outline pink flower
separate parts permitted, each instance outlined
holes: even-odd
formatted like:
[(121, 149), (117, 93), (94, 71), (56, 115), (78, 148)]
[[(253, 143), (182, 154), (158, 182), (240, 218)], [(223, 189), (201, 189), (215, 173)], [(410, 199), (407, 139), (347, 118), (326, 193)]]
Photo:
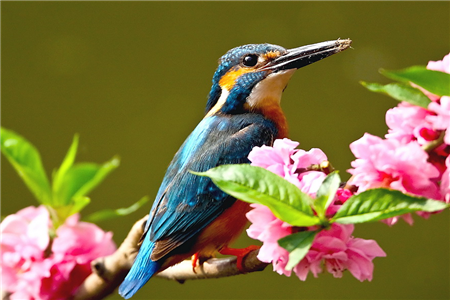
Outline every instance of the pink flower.
[(427, 119), (432, 125), (434, 130), (446, 130), (444, 138), (444, 142), (448, 145), (450, 145), (450, 96), (444, 96), (440, 98), (440, 103), (436, 102), (431, 102), (427, 108), (437, 114), (428, 116), (427, 115)]
[[(376, 257), (380, 257), (386, 255), (374, 240), (367, 240), (350, 237), (353, 230), (353, 225), (341, 225), (333, 222), (330, 230), (323, 230), (316, 237), (311, 248), (306, 256), (293, 270), (298, 277), (302, 280), (306, 280), (307, 274), (311, 271), (315, 277), (322, 272), (322, 265), (325, 265), (326, 269), (336, 277), (341, 277), (344, 270), (349, 270), (359, 281), (372, 280), (373, 268), (372, 260)], [(293, 228), (288, 224), (276, 218), (268, 208), (262, 205), (256, 204), (250, 204), (254, 208), (246, 216), (252, 223), (247, 232), (250, 237), (264, 242), (258, 254), (258, 259), (264, 262), (272, 263), (274, 270), (281, 275), (291, 276), (291, 272), (285, 269), (289, 259), (289, 255), (288, 251), (278, 245), (278, 240), (292, 233)]]
[(50, 250), (49, 248), (49, 231), (51, 224), (48, 212), (44, 206), (38, 207), (28, 207), (15, 214), (6, 217), (0, 226), (2, 237), (0, 246), (2, 251), (1, 258), (2, 286), (10, 295), (10, 299), (68, 299), (91, 272), (90, 262), (97, 257), (108, 255), (115, 251), (115, 246), (111, 238), (113, 234), (104, 232), (94, 224), (78, 221), (78, 215), (74, 215), (67, 219), (65, 223), (58, 228)]
[[(374, 241), (353, 238), (350, 236), (353, 230), (353, 225), (345, 225), (333, 224), (329, 231), (322, 231), (317, 235), (312, 247), (306, 256), (293, 270), (301, 280), (305, 280), (309, 271), (315, 276), (322, 271), (322, 264), (336, 277), (341, 277), (343, 271), (348, 269), (355, 277), (362, 281), (372, 279), (373, 268), (372, 259), (377, 256), (385, 256), (385, 254)], [(325, 172), (319, 171), (316, 167), (327, 160), (326, 155), (319, 149), (312, 149), (308, 151), (297, 149), (298, 143), (283, 138), (283, 140), (276, 140), (273, 147), (255, 147), (249, 155), (252, 165), (263, 167), (288, 180), (313, 198), (326, 176)], [(278, 245), (278, 240), (299, 230), (291, 225), (276, 218), (268, 207), (258, 204), (251, 204), (252, 210), (246, 214), (252, 224), (247, 231), (249, 237), (262, 241), (263, 243), (258, 255), (259, 260), (273, 264), (274, 271), (290, 277), (292, 271), (285, 269), (289, 259), (289, 252)], [(352, 191), (340, 188), (333, 203), (327, 208), (327, 216), (332, 216), (348, 198), (352, 196)]]
[(318, 165), (322, 163), (323, 162), (327, 161), (327, 157), (323, 151), (317, 148), (312, 148), (311, 150), (307, 151), (300, 149), (292, 155), (292, 159), (296, 168), (307, 168), (311, 166), (312, 165)]
[(38, 261), (44, 259), (44, 252), (48, 245), (49, 241), (49, 228), (51, 224), (48, 211), (42, 206), (37, 208), (33, 207), (25, 208), (12, 215), (7, 216), (0, 225), (0, 230), (2, 237), (0, 245), (1, 253), (1, 260), (0, 265), (2, 272), (2, 285), (4, 288), (13, 287), (18, 283), (20, 274), (26, 272), (34, 261)]
[(308, 169), (312, 165), (319, 165), (328, 159), (321, 149), (314, 148), (308, 151), (298, 149), (294, 149), (300, 144), (289, 139), (285, 138), (283, 139), (278, 139), (274, 141), (273, 147), (268, 146), (256, 147), (249, 153), (248, 157), (252, 165), (262, 167), (284, 178), (298, 187), (304, 192), (314, 196), (327, 174), (320, 171), (312, 171)]
[(296, 174), (298, 174), (298, 180), (294, 183), (303, 192), (308, 194), (313, 197), (315, 197), (315, 195), (326, 176), (325, 172), (319, 171), (307, 171), (313, 165), (319, 165), (324, 162), (327, 161), (327, 157), (323, 151), (316, 148), (312, 148), (311, 150), (307, 151), (301, 149), (292, 155), (292, 159), (294, 163)]
[(389, 127), (388, 134), (384, 135), (388, 139), (395, 139), (405, 144), (416, 139), (420, 145), (426, 144), (433, 140), (437, 139), (439, 137), (439, 133), (433, 130), (433, 125), (428, 121), (427, 117), (432, 116), (432, 112), (425, 109), (402, 101), (397, 107), (390, 109), (386, 112), (386, 123)]
[(105, 232), (94, 224), (85, 222), (80, 222), (78, 213), (68, 218), (64, 224), (57, 229), (57, 234), (58, 238), (54, 240), (52, 250), (55, 256), (63, 256), (67, 259), (73, 260), (80, 264), (85, 264), (100, 256), (104, 256), (104, 253), (113, 253), (115, 250), (115, 246), (112, 240), (112, 232)]
[(341, 278), (344, 270), (349, 270), (355, 278), (361, 281), (367, 280), (372, 281), (373, 265), (372, 260), (376, 257), (382, 257), (387, 256), (374, 240), (366, 240), (359, 238), (353, 238), (351, 235), (354, 229), (354, 225), (344, 225), (333, 223), (329, 230), (322, 230), (315, 238), (311, 248), (306, 256), (293, 270), (301, 280), (305, 280), (310, 270), (316, 278), (318, 273), (322, 272), (321, 264), (323, 262), (328, 272), (333, 274), (334, 277)]
[(263, 244), (259, 251), (258, 258), (261, 261), (273, 264), (274, 271), (275, 271), (282, 275), (290, 276), (291, 271), (284, 270), (289, 258), (289, 252), (278, 245), (278, 240), (292, 233), (291, 226), (275, 217), (268, 207), (258, 204), (252, 204), (250, 205), (253, 209), (246, 214), (249, 221), (252, 222), (251, 226), (246, 230), (249, 237), (262, 241)]
[(439, 172), (433, 165), (428, 162), (428, 154), (421, 148), (417, 142), (410, 142), (405, 144), (393, 139), (384, 140), (380, 138), (366, 133), (362, 138), (354, 142), (349, 147), (357, 159), (351, 163), (353, 168), (348, 171), (353, 175), (350, 181), (350, 183), (359, 187), (359, 192), (372, 188), (382, 187), (395, 189), (404, 192), (435, 199), (440, 199), (439, 190), (435, 180), (439, 176)]
[(274, 141), (273, 147), (263, 145), (262, 147), (254, 147), (248, 156), (249, 160), (252, 162), (251, 165), (262, 167), (269, 170), (274, 173), (282, 177), (284, 177), (295, 172), (293, 164), (291, 160), (292, 155), (298, 151), (295, 148), (300, 144), (285, 138), (283, 139), (278, 139)]

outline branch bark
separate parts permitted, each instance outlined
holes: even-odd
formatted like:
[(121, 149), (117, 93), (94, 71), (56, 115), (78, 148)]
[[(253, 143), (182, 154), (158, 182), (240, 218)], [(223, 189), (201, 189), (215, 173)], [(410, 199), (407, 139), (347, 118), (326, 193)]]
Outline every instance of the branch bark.
[[(121, 283), (130, 269), (139, 249), (137, 245), (143, 232), (148, 215), (134, 224), (128, 235), (118, 249), (111, 255), (94, 260), (91, 264), (92, 272), (80, 287), (77, 292), (71, 299), (74, 300), (93, 300), (102, 299), (112, 293)], [(262, 271), (268, 264), (262, 262), (257, 259), (258, 250), (254, 250), (243, 259), (242, 264), (244, 271), (243, 273), (236, 267), (236, 257), (224, 258), (212, 258), (206, 261), (200, 266), (198, 266), (193, 270), (191, 261), (184, 261), (161, 272), (156, 275), (158, 277), (177, 281), (181, 283), (187, 280), (217, 278), (238, 275), (258, 271)]]

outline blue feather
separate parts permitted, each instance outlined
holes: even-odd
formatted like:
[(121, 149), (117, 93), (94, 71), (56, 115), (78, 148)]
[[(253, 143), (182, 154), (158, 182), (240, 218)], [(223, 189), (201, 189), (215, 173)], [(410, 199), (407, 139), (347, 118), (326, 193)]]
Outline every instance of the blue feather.
[(119, 288), (119, 293), (123, 298), (128, 299), (132, 297), (155, 273), (159, 270), (161, 263), (160, 261), (152, 261), (150, 258), (151, 252), (153, 251), (155, 244), (148, 239), (144, 239), (134, 263), (129, 272), (122, 283)]

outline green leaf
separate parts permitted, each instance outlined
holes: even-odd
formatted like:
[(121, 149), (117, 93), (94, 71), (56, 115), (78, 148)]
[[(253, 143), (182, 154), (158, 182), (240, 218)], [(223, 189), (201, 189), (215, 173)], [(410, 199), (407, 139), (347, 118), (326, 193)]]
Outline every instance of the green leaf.
[(298, 232), (287, 236), (279, 240), (278, 239), (278, 244), (289, 252), (289, 260), (286, 266), (286, 270), (292, 270), (306, 255), (311, 247), (315, 237), (319, 231), (301, 231), (303, 232)]
[(69, 216), (71, 215), (79, 212), (91, 202), (90, 198), (85, 196), (81, 196), (71, 199), (73, 200), (72, 203), (71, 208), (69, 212)]
[[(73, 198), (76, 198), (77, 192), (85, 186), (95, 175), (98, 171), (100, 167), (98, 164), (92, 163), (78, 163), (66, 171), (59, 181), (58, 188), (54, 192), (54, 202), (57, 203), (57, 206), (64, 206), (69, 205)], [(77, 196), (83, 196), (81, 193)]]
[(53, 206), (52, 208), (54, 212), (52, 216), (53, 222), (54, 227), (57, 228), (64, 223), (67, 218), (72, 215), (79, 212), (91, 202), (89, 201), (91, 201), (89, 197), (79, 197), (75, 198), (72, 198), (72, 200), (69, 204), (62, 206)]
[(2, 127), (0, 134), (1, 151), (12, 165), (20, 176), (24, 181), (26, 185), (35, 196), (40, 203), (45, 204), (51, 204), (51, 191), (49, 182), (43, 167), (40, 155), (37, 149), (29, 142), (26, 139), (12, 131), (6, 129)]
[(78, 146), (79, 138), (80, 137), (76, 134), (73, 139), (73, 141), (59, 169), (55, 172), (54, 173), (53, 180), (52, 189), (54, 193), (58, 194), (64, 177), (69, 169), (72, 167), (75, 160), (76, 155)]
[(329, 206), (333, 201), (340, 184), (340, 177), (337, 171), (336, 171), (329, 174), (325, 179), (319, 188), (318, 192), (317, 192), (315, 201), (313, 203), (314, 208), (319, 218), (324, 219), (326, 211)]
[(381, 69), (380, 73), (389, 78), (407, 83), (411, 82), (438, 96), (450, 95), (450, 74), (438, 71), (425, 69), (427, 68), (423, 66), (414, 66), (401, 70), (396, 71), (386, 70)]
[(114, 209), (106, 209), (93, 213), (86, 217), (86, 221), (96, 223), (121, 216), (124, 216), (132, 213), (136, 211), (149, 201), (149, 197), (148, 196), (144, 196), (138, 201), (132, 205), (126, 208), (121, 208), (113, 210)]
[(362, 81), (361, 82), (362, 85), (371, 91), (376, 92), (383, 93), (399, 101), (405, 101), (411, 104), (425, 108), (427, 108), (431, 101), (423, 92), (418, 89), (406, 84), (400, 83), (392, 83), (383, 85), (376, 83), (369, 83)]
[(251, 166), (247, 164), (239, 165), (225, 165), (214, 168), (202, 173), (190, 172), (197, 175), (209, 177), (220, 189), (236, 198), (249, 203), (258, 203), (267, 206), (274, 214), (278, 218), (294, 226), (308, 226), (317, 225), (321, 223), (319, 218), (313, 214), (310, 204), (313, 200), (294, 185), (283, 178), (261, 167)]
[(381, 188), (368, 190), (353, 196), (346, 201), (331, 220), (331, 222), (335, 222), (343, 224), (349, 224), (378, 221), (411, 212), (420, 211), (432, 212), (442, 210), (449, 206), (443, 202), (420, 197), (416, 197), (408, 195), (396, 190), (392, 190)]
[(119, 166), (119, 158), (114, 156), (111, 160), (101, 165), (93, 163), (79, 163), (74, 165), (67, 170), (61, 178), (58, 189), (54, 191), (54, 201), (60, 206), (69, 205), (73, 198), (76, 198), (85, 196), (101, 182), (113, 170)]

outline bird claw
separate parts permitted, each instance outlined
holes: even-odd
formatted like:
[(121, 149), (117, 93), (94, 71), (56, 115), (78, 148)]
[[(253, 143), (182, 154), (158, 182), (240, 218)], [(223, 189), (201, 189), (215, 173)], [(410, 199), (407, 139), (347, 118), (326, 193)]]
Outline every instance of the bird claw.
[(200, 265), (200, 256), (198, 252), (196, 253), (192, 256), (192, 268), (194, 273), (197, 274), (196, 269), (197, 266)]
[(260, 246), (252, 245), (246, 248), (238, 249), (226, 247), (225, 247), (220, 250), (219, 253), (225, 255), (231, 255), (236, 256), (237, 260), (236, 265), (238, 269), (241, 273), (246, 273), (246, 270), (243, 265), (243, 259), (251, 252), (260, 248)]

